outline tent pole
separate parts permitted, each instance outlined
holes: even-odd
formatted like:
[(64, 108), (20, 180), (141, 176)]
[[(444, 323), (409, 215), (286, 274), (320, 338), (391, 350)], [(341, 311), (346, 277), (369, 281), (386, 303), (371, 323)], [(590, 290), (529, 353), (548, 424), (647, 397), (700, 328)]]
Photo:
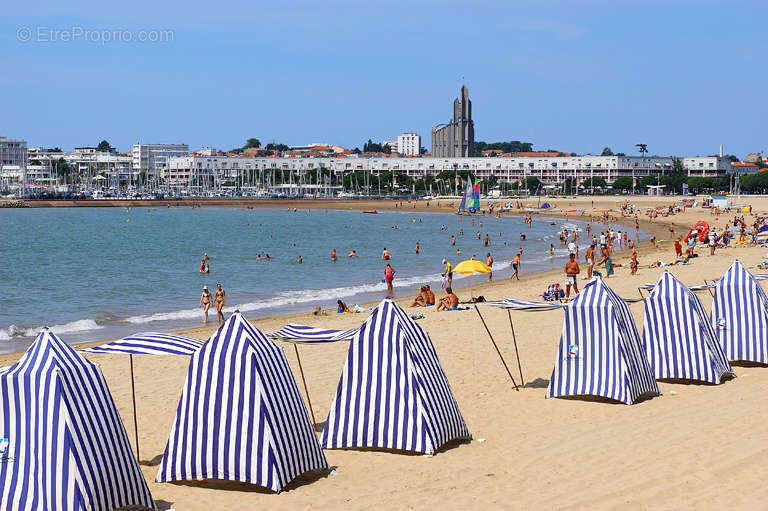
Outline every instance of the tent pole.
[(134, 369), (133, 362), (133, 355), (129, 353), (130, 366), (132, 389), (133, 415), (134, 421), (134, 427), (136, 446), (136, 450), (137, 460), (140, 464), (139, 443), (138, 431), (137, 420), (136, 407), (135, 388)]
[(475, 309), (477, 312), (488, 334), (490, 339), (494, 346), (503, 364), (505, 369), (514, 385), (515, 390), (519, 392), (519, 389), (497, 345), (484, 319), (479, 310), (479, 306), (475, 305)]
[(641, 298), (643, 298), (642, 289), (643, 288), (638, 287), (638, 291), (639, 293)]
[(515, 348), (518, 365), (520, 375), (521, 379), (521, 386), (525, 389), (525, 383), (524, 378), (522, 372), (520, 359), (516, 340), (516, 336), (511, 316), (511, 309), (507, 309), (510, 325), (513, 337), (513, 340)]
[(298, 350), (296, 343), (293, 344), (295, 351), (303, 383), (305, 389), (305, 393), (307, 397), (307, 401), (309, 406), (313, 424), (313, 427), (316, 427), (316, 422), (312, 406), (311, 401), (306, 382)]

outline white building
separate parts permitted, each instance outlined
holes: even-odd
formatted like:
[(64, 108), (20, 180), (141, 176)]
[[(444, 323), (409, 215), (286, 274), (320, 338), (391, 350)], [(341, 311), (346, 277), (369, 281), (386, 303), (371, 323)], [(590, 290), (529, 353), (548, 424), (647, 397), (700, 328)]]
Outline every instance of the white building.
[[(625, 176), (638, 179), (650, 175), (669, 173), (673, 166), (672, 157), (644, 156), (586, 156), (464, 158), (348, 157), (279, 158), (224, 156), (171, 158), (163, 175), (171, 186), (188, 186), (198, 182), (203, 175), (223, 182), (245, 176), (251, 182), (260, 182), (266, 171), (284, 172), (286, 177), (291, 174), (301, 177), (310, 170), (329, 169), (332, 174), (338, 177), (355, 172), (366, 172), (376, 176), (383, 173), (393, 172), (407, 175), (416, 180), (430, 176), (434, 177), (445, 171), (468, 170), (480, 179), (495, 178), (499, 181), (513, 183), (531, 176), (537, 178), (545, 184), (558, 184), (571, 177), (581, 181), (591, 177), (603, 177), (610, 185), (616, 178)], [(728, 159), (717, 157), (692, 157), (682, 159), (690, 176), (721, 176), (732, 171)]]
[(16, 191), (23, 187), (26, 177), (27, 155), (27, 142), (22, 140), (12, 140), (4, 136), (0, 136), (0, 190), (5, 191)]
[(421, 142), (421, 136), (415, 133), (404, 133), (399, 135), (397, 141), (397, 152), (402, 155), (411, 156), (417, 156), (420, 154)]
[(684, 167), (688, 172), (688, 176), (705, 176), (710, 177), (724, 174), (731, 171), (731, 161), (727, 158), (715, 155), (701, 157), (686, 157), (682, 158)]
[(22, 140), (10, 140), (4, 136), (0, 136), (0, 167), (8, 166), (21, 167), (25, 167), (27, 160), (27, 142)]
[(392, 153), (398, 153), (399, 146), (398, 145), (398, 140), (393, 140), (395, 141), (386, 141), (382, 142), (382, 147), (387, 145), (390, 149)]
[[(133, 160), (132, 156), (103, 152), (94, 152), (86, 148), (80, 148), (72, 152), (54, 152), (46, 151), (41, 148), (30, 148), (29, 155), (27, 177), (27, 185), (33, 189), (49, 191), (57, 191), (72, 187), (90, 187), (94, 178), (101, 176), (106, 179), (98, 178), (106, 188), (134, 184), (138, 173), (133, 171)], [(69, 172), (65, 174), (60, 170), (62, 159), (69, 167)]]
[(149, 175), (159, 175), (163, 169), (167, 167), (169, 158), (188, 156), (190, 147), (186, 144), (137, 144), (133, 145), (132, 154), (132, 166), (135, 173), (145, 172)]

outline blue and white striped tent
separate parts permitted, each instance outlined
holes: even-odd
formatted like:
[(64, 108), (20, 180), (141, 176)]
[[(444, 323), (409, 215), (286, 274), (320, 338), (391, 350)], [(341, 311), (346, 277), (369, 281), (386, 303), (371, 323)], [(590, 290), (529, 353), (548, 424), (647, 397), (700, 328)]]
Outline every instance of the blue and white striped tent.
[(701, 381), (718, 384), (724, 375), (732, 376), (733, 372), (705, 310), (698, 298), (691, 289), (683, 284), (669, 272), (665, 272), (645, 301), (643, 340), (646, 354), (657, 379), (681, 379)]
[(593, 395), (631, 404), (641, 397), (661, 394), (645, 355), (639, 334), (627, 304), (598, 278), (593, 278), (570, 303), (566, 310), (557, 358), (547, 392), (547, 397), (556, 397)]
[(420, 452), (432, 455), (440, 446), (454, 439), (467, 439), (471, 437), (451, 390), (433, 345), (427, 333), (390, 299), (384, 299), (374, 310), (350, 344), (347, 360), (323, 431), (322, 444), (324, 448), (376, 447)]
[(100, 369), (47, 329), (40, 333), (23, 357), (0, 376), (0, 444), (5, 444), (5, 454), (0, 448), (0, 508), (4, 510), (59, 509), (64, 510), (111, 510), (127, 506), (139, 506), (154, 508), (154, 503)]
[(328, 467), (308, 414), (282, 349), (270, 341), (236, 311), (191, 358), (186, 381), (157, 478), (158, 482), (197, 479), (223, 479), (255, 484), (279, 491), (292, 480), (304, 472)]
[(163, 333), (147, 332), (133, 335), (101, 345), (79, 350), (85, 353), (108, 354), (138, 354), (161, 355), (191, 355), (203, 345), (203, 341), (183, 336)]
[(285, 327), (275, 332), (266, 335), (270, 338), (291, 342), (302, 343), (336, 342), (343, 341), (350, 341), (357, 333), (359, 328), (347, 330), (340, 330), (326, 329), (296, 324), (287, 324)]
[(731, 361), (747, 361), (768, 364), (768, 298), (756, 279), (736, 260), (716, 284), (712, 310), (710, 318), (727, 357)]

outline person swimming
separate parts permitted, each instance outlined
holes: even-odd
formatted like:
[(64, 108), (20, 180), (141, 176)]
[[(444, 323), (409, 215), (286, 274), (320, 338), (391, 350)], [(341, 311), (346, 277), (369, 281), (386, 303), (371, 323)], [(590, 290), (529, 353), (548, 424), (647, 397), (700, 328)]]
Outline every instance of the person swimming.
[(355, 257), (359, 257), (359, 256), (356, 252), (356, 250), (352, 250), (347, 253), (347, 257), (351, 257), (349, 258)]

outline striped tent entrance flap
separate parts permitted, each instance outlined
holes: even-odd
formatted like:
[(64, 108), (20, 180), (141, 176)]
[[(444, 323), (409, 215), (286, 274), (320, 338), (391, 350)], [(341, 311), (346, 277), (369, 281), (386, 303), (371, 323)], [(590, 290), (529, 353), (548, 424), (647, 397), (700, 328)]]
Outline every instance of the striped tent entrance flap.
[(768, 364), (768, 298), (755, 277), (748, 272), (737, 259), (716, 283), (712, 310), (710, 319), (729, 361), (747, 361)]
[(350, 344), (348, 355), (323, 433), (322, 444), (324, 448), (376, 447), (433, 454), (440, 446), (452, 440), (471, 438), (432, 343), (426, 332), (390, 299), (385, 299), (374, 310)]
[(718, 384), (725, 375), (733, 376), (733, 371), (721, 346), (707, 314), (698, 298), (690, 288), (685, 286), (669, 272), (665, 272), (661, 277), (645, 302), (643, 341), (647, 357), (657, 379), (686, 379)]
[(158, 482), (203, 479), (220, 479), (238, 481), (258, 485), (278, 491), (296, 477), (307, 471), (329, 468), (305, 406), (282, 349), (267, 339), (262, 332), (255, 328), (236, 311), (191, 358), (187, 377), (157, 478)]
[(591, 395), (631, 404), (641, 397), (659, 395), (660, 392), (645, 354), (637, 328), (627, 304), (598, 278), (593, 278), (565, 309), (565, 317), (557, 357), (547, 392), (547, 397), (584, 396)]
[(130, 506), (154, 508), (154, 503), (100, 369), (48, 330), (43, 330), (22, 358), (0, 376), (0, 508), (4, 510), (52, 509), (75, 510), (110, 510)]

